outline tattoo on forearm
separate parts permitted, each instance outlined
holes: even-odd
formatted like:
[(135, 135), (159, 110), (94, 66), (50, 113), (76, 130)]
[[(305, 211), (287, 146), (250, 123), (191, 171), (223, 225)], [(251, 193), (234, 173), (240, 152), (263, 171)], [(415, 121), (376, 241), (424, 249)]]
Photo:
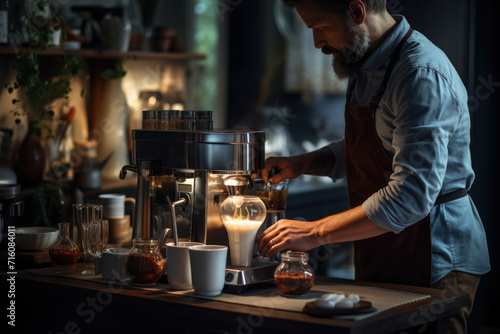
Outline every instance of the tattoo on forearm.
[(321, 176), (329, 175), (332, 171), (335, 160), (333, 153), (327, 148), (323, 148), (323, 149), (316, 151), (314, 155), (314, 158), (307, 170), (307, 174), (314, 175), (323, 175)]

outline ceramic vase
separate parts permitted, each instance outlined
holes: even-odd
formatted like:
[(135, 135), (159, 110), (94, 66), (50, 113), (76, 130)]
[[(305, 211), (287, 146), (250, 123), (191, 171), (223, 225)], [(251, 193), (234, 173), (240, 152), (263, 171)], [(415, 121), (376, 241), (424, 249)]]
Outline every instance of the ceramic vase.
[(127, 128), (129, 112), (126, 96), (122, 88), (122, 78), (105, 80), (101, 108), (100, 119), (97, 130), (98, 152), (98, 158), (99, 162), (103, 163), (102, 174), (102, 179), (114, 180), (118, 180), (120, 171), (124, 165), (129, 164), (128, 137)]
[(39, 136), (35, 132), (35, 122), (30, 122), (28, 131), (19, 148), (18, 154), (17, 165), (18, 179), (21, 184), (34, 184), (41, 181), (45, 170), (46, 162), (46, 155)]

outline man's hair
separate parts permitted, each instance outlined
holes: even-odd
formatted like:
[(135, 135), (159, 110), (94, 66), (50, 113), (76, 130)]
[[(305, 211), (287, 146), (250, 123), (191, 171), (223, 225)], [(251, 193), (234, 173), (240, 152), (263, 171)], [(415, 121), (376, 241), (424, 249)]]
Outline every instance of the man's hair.
[[(348, 6), (352, 0), (312, 0), (318, 4), (318, 6), (326, 11), (335, 13), (345, 18), (347, 17)], [(381, 13), (386, 10), (386, 0), (361, 0), (365, 5), (367, 11), (371, 11), (376, 14)], [(306, 0), (282, 0), (284, 4), (288, 7), (293, 8), (297, 5), (305, 1)]]

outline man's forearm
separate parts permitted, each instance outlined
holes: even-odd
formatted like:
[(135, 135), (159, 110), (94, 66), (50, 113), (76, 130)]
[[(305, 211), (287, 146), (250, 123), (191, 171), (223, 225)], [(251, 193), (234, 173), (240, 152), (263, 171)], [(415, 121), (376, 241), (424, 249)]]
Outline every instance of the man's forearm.
[(304, 155), (308, 155), (307, 159), (310, 159), (310, 163), (308, 168), (306, 169), (305, 174), (312, 175), (326, 176), (330, 174), (336, 161), (334, 154), (327, 148), (323, 148), (318, 150), (304, 154)]
[(352, 209), (318, 220), (317, 222), (320, 227), (320, 231), (319, 236), (321, 244), (334, 243), (338, 243), (364, 239), (374, 237), (388, 232), (388, 231), (378, 226), (369, 219), (361, 206), (359, 206)]

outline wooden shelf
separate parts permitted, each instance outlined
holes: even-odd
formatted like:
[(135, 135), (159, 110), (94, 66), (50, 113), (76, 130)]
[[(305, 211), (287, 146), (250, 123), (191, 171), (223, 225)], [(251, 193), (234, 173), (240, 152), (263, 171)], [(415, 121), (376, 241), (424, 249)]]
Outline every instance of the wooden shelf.
[[(128, 57), (137, 57), (138, 59), (151, 60), (176, 60), (180, 61), (185, 60), (200, 60), (205, 59), (205, 55), (192, 53), (161, 52), (133, 50), (126, 52), (111, 50), (81, 49), (79, 50), (66, 50), (66, 54), (80, 56), (89, 59), (116, 59), (121, 56)], [(59, 47), (57, 47), (40, 53), (41, 56), (58, 56), (63, 54), (63, 50)], [(16, 53), (13, 47), (7, 46), (0, 46), (0, 54), (14, 54)]]

